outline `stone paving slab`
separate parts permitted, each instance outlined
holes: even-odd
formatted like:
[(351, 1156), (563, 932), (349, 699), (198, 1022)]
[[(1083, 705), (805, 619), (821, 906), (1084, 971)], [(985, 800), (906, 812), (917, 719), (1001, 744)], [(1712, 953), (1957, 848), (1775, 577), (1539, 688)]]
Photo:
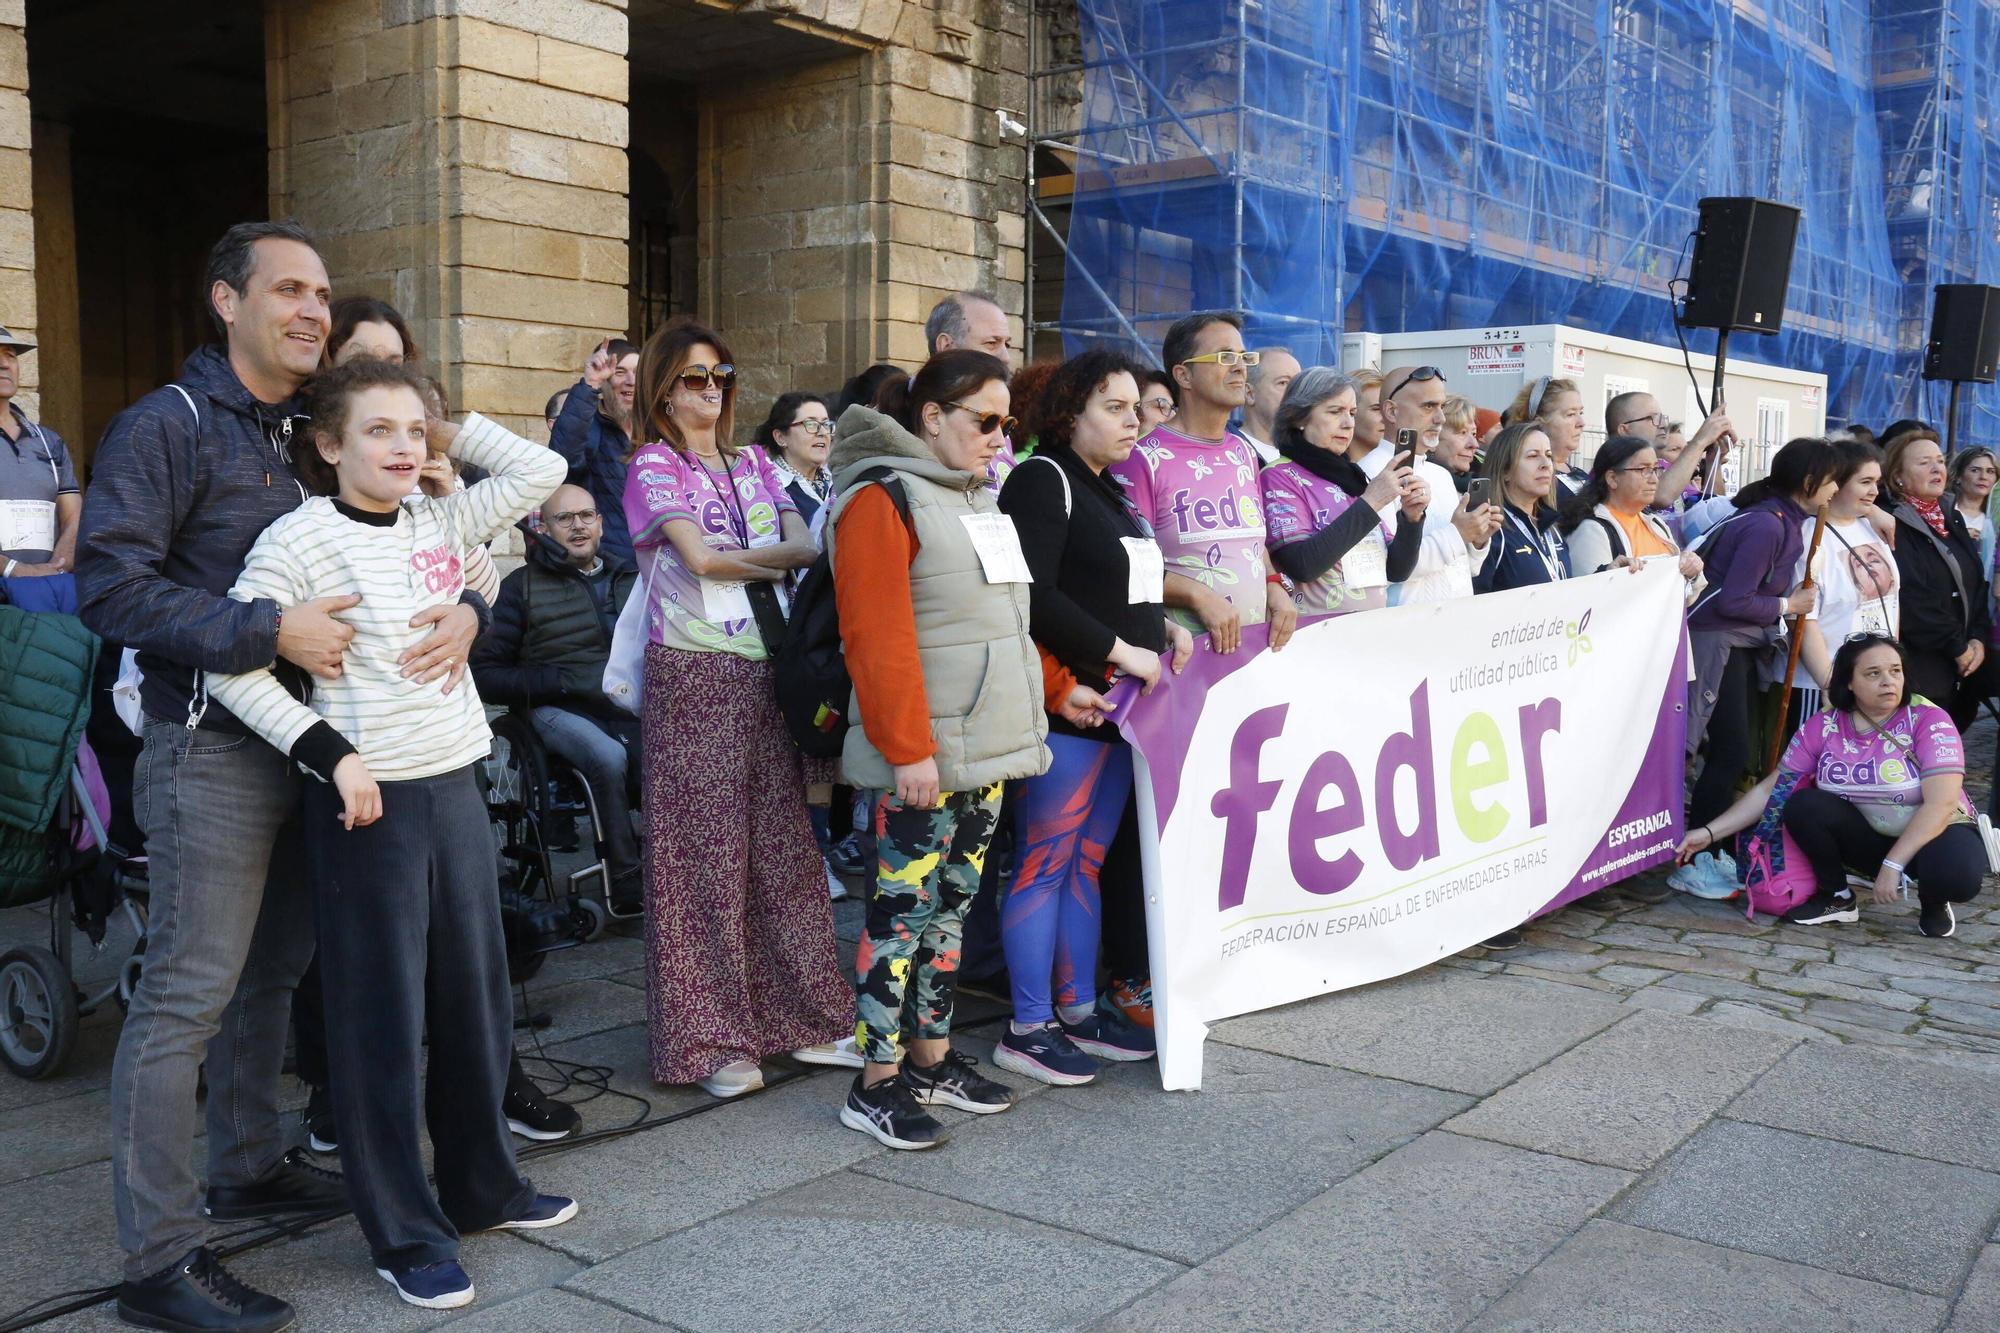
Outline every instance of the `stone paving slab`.
[(1989, 1333), (2000, 1328), (2000, 1245), (1987, 1245), (1982, 1251), (1953, 1311), (1951, 1320), (1947, 1327), (1950, 1333)]
[(1935, 1328), (1947, 1305), (1940, 1298), (1600, 1219), (1592, 1221), (1467, 1327), (1480, 1333), (1681, 1333), (1691, 1330), (1731, 1330), (1736, 1333), (1868, 1333)]
[(1727, 1109), (1731, 1118), (2000, 1173), (2000, 1092), (1991, 1073), (1941, 1066), (1936, 1061), (1857, 1047), (1832, 1048), (1811, 1045), (1793, 1051)]
[(0, 1186), (0, 1214), (14, 1221), (0, 1233), (0, 1315), (57, 1293), (103, 1285), (119, 1278), (123, 1258), (116, 1242), (109, 1161), (101, 1161)]
[(1147, 1329), (1153, 1333), (1270, 1330), (1277, 1333), (1311, 1327), (1391, 1331), (1456, 1329), (1501, 1294), (1629, 1183), (1629, 1174), (1435, 1130), (1331, 1189), (1296, 1211), (1098, 1325), (1101, 1330)]
[(1373, 985), (1227, 1020), (1211, 1029), (1210, 1048), (1220, 1042), (1479, 1096), (1486, 1096), (1616, 1021), (1624, 1012), (1614, 999), (1573, 993), (1545, 982), (1486, 977), (1453, 969), (1431, 969)]
[(716, 1215), (886, 1151), (873, 1138), (840, 1127), (836, 1117), (847, 1079), (831, 1070), (743, 1098), (737, 1103), (666, 1127), (535, 1160), (530, 1167), (537, 1188), (578, 1198), (581, 1212), (571, 1223), (535, 1235), (536, 1241), (587, 1262), (599, 1262)]
[(1087, 1324), (1183, 1269), (1169, 1261), (853, 1172), (841, 1172), (778, 1194), (587, 1270), (569, 1281), (567, 1288), (699, 1333), (773, 1333), (870, 1328), (945, 1330), (1053, 1330)]
[(543, 1290), (482, 1309), (449, 1323), (453, 1333), (523, 1333), (528, 1330), (540, 1330), (549, 1333), (635, 1333), (669, 1327), (591, 1299), (562, 1290)]
[(108, 1089), (80, 1093), (58, 1101), (43, 1102), (12, 1111), (0, 1119), (0, 1185), (109, 1157), (111, 1143)]
[(1200, 1094), (1162, 1093), (1152, 1063), (1112, 1065), (1092, 1085), (1048, 1090), (1029, 1103), (979, 1123), (977, 1133), (939, 1151), (880, 1154), (857, 1167), (863, 1172), (1186, 1262), (1196, 1262), (1234, 1243), (1467, 1105), (1463, 1096), (1284, 1059), (1263, 1052), (1210, 1044)]
[(1636, 1013), (1550, 1062), (1445, 1124), (1447, 1130), (1601, 1164), (1643, 1170), (1670, 1152), (1796, 1044), (1784, 1036), (1731, 1032), (1710, 1021), (1651, 1013)]
[(1614, 1219), (1694, 1239), (1945, 1296), (1956, 1292), (2000, 1209), (2000, 1176), (1760, 1126), (1717, 1120), (1708, 1126), (1611, 1210)]

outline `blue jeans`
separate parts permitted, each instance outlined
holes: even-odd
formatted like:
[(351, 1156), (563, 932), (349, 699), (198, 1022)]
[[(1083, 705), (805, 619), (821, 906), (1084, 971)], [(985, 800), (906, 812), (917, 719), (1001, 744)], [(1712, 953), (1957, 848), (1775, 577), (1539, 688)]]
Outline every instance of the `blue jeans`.
[(200, 1071), (206, 1062), (208, 1089), (206, 1112), (209, 1186), (246, 1186), (274, 1170), (287, 1146), (277, 1097), (292, 991), (313, 954), (313, 924), (304, 877), (299, 824), (300, 779), (294, 765), (261, 739), (148, 718), (134, 782), (135, 813), (146, 834), (150, 896), (147, 954), (119, 1040), (111, 1078), (113, 1177), (119, 1239), (128, 1279), (143, 1279), (181, 1258), (208, 1237), (191, 1159)]
[(628, 788), (628, 752), (619, 739), (597, 722), (581, 714), (553, 706), (537, 706), (531, 714), (532, 725), (549, 750), (576, 768), (590, 785), (603, 829), (611, 878), (638, 873), (640, 866), (638, 842), (633, 828)]

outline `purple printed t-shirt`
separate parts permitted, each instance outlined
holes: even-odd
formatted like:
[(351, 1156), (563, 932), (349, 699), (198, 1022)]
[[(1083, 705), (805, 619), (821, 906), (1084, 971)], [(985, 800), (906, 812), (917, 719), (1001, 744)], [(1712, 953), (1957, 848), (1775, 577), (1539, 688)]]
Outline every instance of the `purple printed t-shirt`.
[[(1850, 712), (1830, 708), (1807, 720), (1791, 741), (1780, 766), (1786, 771), (1810, 776), (1816, 786), (1855, 805), (1877, 832), (1898, 837), (1922, 803), (1921, 783), (1924, 777), (1965, 772), (1963, 738), (1945, 710), (1915, 697), (1910, 704), (1890, 716), (1881, 729), (1862, 734)], [(1953, 823), (1971, 822), (1977, 817), (1963, 792)]]
[[(1243, 624), (1260, 624), (1266, 617), (1265, 529), (1254, 448), (1232, 433), (1221, 442), (1197, 440), (1160, 425), (1141, 439), (1131, 455), (1108, 470), (1122, 486), (1162, 551), (1167, 570), (1197, 580), (1238, 608)], [(1190, 611), (1170, 607), (1170, 615), (1198, 634), (1204, 627)]]
[[(1308, 539), (1325, 528), (1357, 500), (1340, 488), (1286, 459), (1261, 471), (1260, 481), (1270, 548), (1274, 550)], [(1363, 588), (1349, 587), (1341, 567), (1354, 556), (1352, 552), (1318, 578), (1294, 588), (1294, 601), (1302, 616), (1316, 616), (1379, 608), (1387, 604), (1387, 583)], [(1363, 542), (1377, 547), (1379, 563), (1386, 565), (1386, 544), (1394, 536), (1384, 523)]]
[(757, 661), (768, 655), (740, 584), (698, 577), (685, 567), (665, 534), (665, 523), (676, 518), (694, 523), (707, 546), (720, 551), (772, 546), (782, 541), (781, 515), (798, 511), (762, 450), (744, 449), (724, 468), (711, 469), (691, 454), (685, 456), (664, 443), (655, 443), (640, 450), (630, 461), (624, 501), (627, 518), (653, 596), (648, 616), (649, 642), (690, 651), (726, 651)]

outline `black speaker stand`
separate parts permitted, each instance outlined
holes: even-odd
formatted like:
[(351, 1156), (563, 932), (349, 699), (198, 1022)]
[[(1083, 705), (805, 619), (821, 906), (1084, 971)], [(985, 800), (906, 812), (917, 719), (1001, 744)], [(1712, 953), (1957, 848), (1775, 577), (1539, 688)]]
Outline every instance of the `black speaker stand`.
[(1958, 423), (1961, 380), (1951, 380), (1950, 387), (1944, 436), (1946, 457), (1951, 457), (1955, 451), (1956, 428)]
[(1708, 410), (1711, 415), (1723, 407), (1723, 394), (1725, 371), (1730, 335), (1730, 329), (1725, 328), (1718, 330), (1718, 340), (1714, 360), (1714, 368), (1712, 390)]

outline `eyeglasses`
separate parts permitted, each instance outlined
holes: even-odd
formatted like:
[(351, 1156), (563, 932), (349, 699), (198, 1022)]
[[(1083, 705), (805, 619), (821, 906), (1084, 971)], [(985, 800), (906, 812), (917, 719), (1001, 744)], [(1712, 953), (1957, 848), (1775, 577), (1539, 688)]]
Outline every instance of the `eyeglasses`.
[(1607, 471), (1618, 473), (1639, 474), (1658, 480), (1661, 472), (1659, 465), (1652, 464), (1650, 465), (1631, 465), (1614, 468)]
[(550, 524), (558, 526), (582, 525), (598, 522), (600, 515), (596, 509), (558, 512), (550, 517)]
[(1172, 398), (1165, 396), (1141, 399), (1141, 406), (1147, 407), (1158, 413), (1164, 419), (1170, 419), (1177, 413), (1177, 407)]
[(1237, 366), (1254, 367), (1261, 363), (1261, 353), (1256, 351), (1240, 351), (1233, 349), (1223, 349), (1217, 351), (1186, 358), (1179, 364), (1186, 365), (1212, 363), (1227, 368), (1232, 368)]
[(718, 380), (726, 387), (733, 383), (736, 373), (735, 367), (727, 362), (711, 367), (697, 363), (687, 366), (675, 377), (683, 386), (696, 391), (706, 390)]
[(997, 430), (1003, 430), (1011, 435), (1019, 426), (1015, 417), (999, 413), (982, 413), (977, 409), (963, 403), (951, 402), (948, 407), (963, 410), (976, 417), (978, 429), (981, 434), (990, 434)]
[(813, 434), (832, 435), (835, 429), (835, 423), (829, 418), (820, 418), (816, 419), (802, 419), (789, 424), (788, 429), (803, 429)]
[(1652, 415), (1627, 419), (1614, 429), (1614, 433), (1621, 432), (1630, 427), (1641, 424), (1649, 424), (1657, 431), (1665, 431), (1669, 424), (1669, 420), (1664, 413), (1655, 411)]
[(1435, 366), (1420, 366), (1407, 373), (1394, 389), (1380, 395), (1379, 401), (1385, 401), (1392, 398), (1411, 383), (1432, 380), (1436, 380), (1442, 383), (1447, 381), (1443, 371)]

